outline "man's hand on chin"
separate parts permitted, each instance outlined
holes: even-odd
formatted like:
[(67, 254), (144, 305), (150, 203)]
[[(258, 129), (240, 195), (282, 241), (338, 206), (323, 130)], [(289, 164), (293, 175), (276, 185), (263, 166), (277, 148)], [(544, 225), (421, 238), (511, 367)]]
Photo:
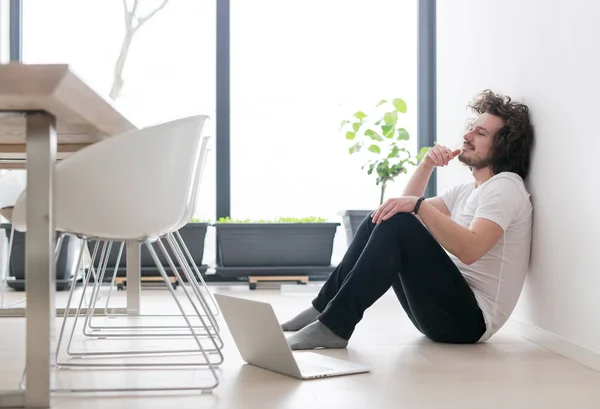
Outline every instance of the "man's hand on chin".
[(392, 198), (387, 200), (373, 213), (372, 218), (373, 223), (378, 224), (390, 218), (396, 214), (404, 212), (409, 213), (413, 211), (419, 198), (415, 196), (404, 196), (397, 198)]

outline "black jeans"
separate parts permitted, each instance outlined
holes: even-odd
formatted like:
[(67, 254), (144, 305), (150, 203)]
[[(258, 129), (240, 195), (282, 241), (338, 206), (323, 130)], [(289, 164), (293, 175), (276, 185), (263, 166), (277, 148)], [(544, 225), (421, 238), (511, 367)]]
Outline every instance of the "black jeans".
[(313, 302), (313, 306), (321, 313), (318, 319), (337, 335), (345, 339), (350, 339), (355, 327), (362, 318), (364, 312), (392, 286), (402, 306), (417, 329), (432, 341), (450, 343), (476, 343), (486, 330), (484, 318), (471, 289), (458, 269), (441, 246), (416, 217), (408, 213), (399, 213), (378, 225), (372, 223), (370, 215), (362, 221), (342, 261), (335, 269)]

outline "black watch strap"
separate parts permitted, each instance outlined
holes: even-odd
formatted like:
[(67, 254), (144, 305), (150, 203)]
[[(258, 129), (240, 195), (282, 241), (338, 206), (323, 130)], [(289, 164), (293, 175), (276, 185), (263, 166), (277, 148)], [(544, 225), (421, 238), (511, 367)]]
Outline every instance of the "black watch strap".
[(425, 200), (425, 197), (420, 197), (417, 201), (415, 207), (413, 211), (414, 214), (418, 214), (418, 211), (423, 200)]

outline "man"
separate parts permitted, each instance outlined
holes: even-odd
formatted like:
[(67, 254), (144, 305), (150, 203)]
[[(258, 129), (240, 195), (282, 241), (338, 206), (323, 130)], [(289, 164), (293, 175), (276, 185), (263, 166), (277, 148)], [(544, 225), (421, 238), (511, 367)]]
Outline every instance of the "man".
[[(342, 261), (336, 268), (308, 309), (282, 325), (284, 331), (299, 331), (287, 338), (292, 349), (345, 348), (364, 311), (392, 287), (402, 306), (416, 328), (433, 341), (451, 343), (475, 343), (487, 340), (502, 327), (515, 307), (522, 288), (529, 259), (532, 218), (532, 205), (524, 183), (528, 174), (533, 143), (533, 128), (530, 122), (528, 107), (487, 90), (477, 96), (469, 106), (477, 115), (464, 135), (462, 149), (452, 150), (439, 145), (432, 148), (418, 166), (401, 197), (388, 200), (362, 222)], [(424, 189), (435, 167), (444, 167), (455, 158), (470, 168), (473, 182), (456, 186), (440, 196), (423, 200)]]

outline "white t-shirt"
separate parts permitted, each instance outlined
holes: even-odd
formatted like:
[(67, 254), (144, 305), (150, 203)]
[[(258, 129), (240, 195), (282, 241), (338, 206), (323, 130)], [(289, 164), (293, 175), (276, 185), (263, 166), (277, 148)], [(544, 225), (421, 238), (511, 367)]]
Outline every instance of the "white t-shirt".
[(440, 196), (450, 211), (452, 220), (465, 227), (469, 227), (474, 218), (486, 218), (498, 224), (504, 231), (499, 241), (480, 259), (470, 265), (463, 264), (456, 256), (448, 253), (472, 289), (485, 319), (487, 330), (478, 342), (487, 340), (504, 325), (515, 307), (523, 287), (526, 273), (529, 263), (533, 209), (528, 192), (521, 177), (513, 172), (501, 172), (477, 187), (472, 183), (455, 186)]

